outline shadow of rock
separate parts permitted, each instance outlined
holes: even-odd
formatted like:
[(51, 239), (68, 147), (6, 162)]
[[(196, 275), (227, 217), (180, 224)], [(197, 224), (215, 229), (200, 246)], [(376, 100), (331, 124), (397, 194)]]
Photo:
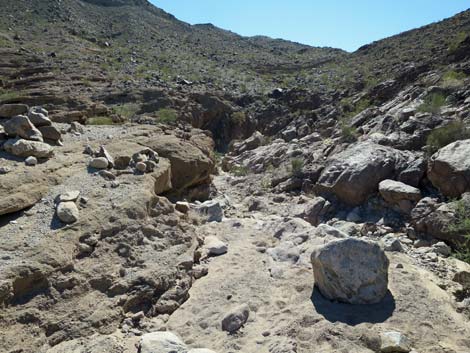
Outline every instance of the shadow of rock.
[(354, 326), (363, 323), (382, 323), (392, 316), (396, 306), (394, 298), (390, 291), (389, 291), (384, 299), (379, 304), (359, 305), (355, 305), (330, 301), (322, 295), (315, 285), (311, 298), (311, 299), (316, 311), (317, 312), (325, 317), (329, 322), (341, 322), (351, 326)]

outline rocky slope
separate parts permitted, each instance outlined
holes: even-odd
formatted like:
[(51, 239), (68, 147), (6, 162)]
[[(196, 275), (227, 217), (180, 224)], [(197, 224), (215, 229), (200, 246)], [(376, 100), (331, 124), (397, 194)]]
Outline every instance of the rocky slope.
[(209, 25), (189, 26), (143, 0), (7, 0), (1, 2), (0, 35), (0, 215), (0, 352), (92, 353), (159, 353), (264, 352), (268, 353), (349, 352), (464, 353), (470, 351), (470, 249), (468, 237), (470, 233), (470, 129), (470, 12), (371, 44), (351, 53), (261, 37), (245, 38)]

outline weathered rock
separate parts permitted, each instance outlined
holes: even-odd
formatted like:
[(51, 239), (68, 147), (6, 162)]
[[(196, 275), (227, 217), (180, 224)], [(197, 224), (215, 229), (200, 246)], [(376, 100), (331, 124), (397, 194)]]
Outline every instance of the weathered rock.
[(241, 142), (235, 143), (233, 145), (230, 152), (236, 155), (243, 153), (243, 152), (255, 149), (260, 146), (264, 143), (265, 138), (260, 132), (256, 131), (247, 139)]
[(4, 125), (5, 131), (9, 136), (14, 137), (18, 137), (33, 141), (37, 141), (42, 142), (43, 138), (41, 133), (30, 121), (27, 117), (22, 115), (18, 115), (8, 120)]
[(384, 200), (390, 204), (398, 207), (401, 211), (405, 213), (409, 213), (415, 205), (421, 198), (421, 193), (419, 189), (394, 180), (385, 180), (379, 183), (379, 191)]
[(69, 132), (71, 132), (77, 134), (82, 134), (84, 133), (84, 129), (83, 124), (82, 126), (79, 122), (75, 122), (75, 121), (70, 124)]
[(36, 157), (30, 156), (25, 159), (25, 164), (29, 166), (34, 166), (38, 164), (38, 161)]
[(187, 348), (181, 339), (174, 334), (170, 332), (154, 332), (152, 333), (144, 334), (140, 341), (139, 353), (187, 353)]
[(191, 349), (191, 350), (187, 352), (190, 353), (217, 353), (214, 351), (209, 349), (201, 348), (203, 349), (199, 348), (201, 349)]
[(322, 192), (332, 192), (342, 201), (351, 205), (361, 205), (368, 197), (377, 192), (379, 183), (386, 179), (396, 178), (399, 179), (401, 174), (406, 172), (408, 167), (416, 158), (411, 154), (396, 150), (392, 148), (378, 145), (370, 142), (361, 142), (352, 146), (340, 153), (334, 155), (328, 159), (325, 169), (322, 172), (316, 186), (317, 191)]
[(214, 200), (210, 200), (205, 202), (198, 205), (196, 205), (195, 210), (208, 222), (221, 222), (223, 218), (223, 211), (221, 206), (219, 202)]
[(21, 157), (26, 157), (33, 156), (40, 159), (43, 158), (50, 158), (54, 153), (53, 148), (49, 145), (45, 143), (36, 141), (32, 141), (21, 139), (9, 139), (3, 146), (6, 151), (16, 156)]
[(451, 247), (450, 247), (446, 244), (443, 242), (438, 242), (432, 246), (432, 248), (435, 253), (446, 257), (451, 255), (452, 251)]
[(85, 338), (81, 338), (63, 342), (46, 351), (46, 353), (83, 353), (87, 352), (100, 353), (114, 353), (123, 352), (123, 345), (116, 337), (112, 336), (105, 336), (98, 335)]
[(51, 126), (52, 125), (52, 121), (47, 117), (47, 111), (46, 111), (40, 107), (32, 107), (28, 113), (28, 117), (32, 124), (37, 127)]
[(0, 117), (3, 118), (10, 118), (18, 115), (25, 114), (28, 112), (28, 106), (24, 104), (5, 104), (0, 106)]
[(468, 157), (470, 153), (470, 140), (465, 140), (452, 143), (442, 148), (432, 156), (429, 162), (428, 177), (435, 187), (439, 189), (442, 194), (449, 197), (457, 197), (467, 191), (470, 191), (470, 160)]
[(248, 305), (244, 304), (237, 307), (233, 309), (233, 310), (226, 314), (222, 321), (222, 330), (232, 333), (237, 331), (248, 321), (250, 311)]
[(380, 349), (382, 353), (407, 353), (411, 351), (411, 346), (408, 338), (399, 332), (393, 331), (389, 331), (391, 332), (386, 332), (381, 335), (381, 345)]
[(57, 208), (56, 212), (59, 219), (63, 222), (67, 224), (75, 223), (79, 218), (79, 212), (78, 208), (75, 203), (76, 202), (72, 202), (66, 201), (68, 202), (61, 202), (57, 207)]
[(114, 159), (111, 155), (106, 149), (105, 147), (101, 145), (98, 152), (96, 156), (99, 157), (105, 157), (108, 162), (108, 166), (111, 168), (115, 167), (114, 166)]
[(399, 239), (392, 235), (386, 235), (385, 237), (381, 239), (381, 242), (385, 251), (397, 252), (401, 252), (403, 251), (403, 247)]
[(305, 210), (301, 217), (310, 223), (315, 226), (319, 225), (322, 219), (331, 209), (331, 203), (322, 197), (316, 197), (306, 205)]
[(72, 191), (71, 191), (61, 194), (58, 198), (58, 202), (63, 202), (76, 201), (80, 195), (80, 191), (76, 190)]
[(367, 241), (354, 238), (347, 238), (349, 239), (338, 240), (314, 249), (311, 258), (314, 271), (315, 280), (315, 284), (323, 295), (329, 299), (354, 304), (371, 304), (380, 302), (386, 295), (388, 288), (388, 270), (389, 262), (383, 251), (378, 244)]
[(53, 126), (40, 126), (42, 127), (38, 127), (38, 129), (41, 133), (44, 139), (53, 141), (57, 141), (61, 140), (61, 134), (59, 130), (55, 127)]
[(96, 157), (98, 158), (93, 158), (89, 163), (89, 167), (97, 169), (107, 169), (109, 165), (109, 164), (108, 160), (104, 157)]
[(185, 213), (185, 214), (189, 212), (190, 208), (190, 204), (186, 202), (178, 201), (177, 203), (176, 201), (175, 209), (179, 211), (180, 212)]
[(222, 255), (226, 253), (228, 249), (227, 245), (216, 237), (214, 236), (207, 236), (204, 241), (204, 249), (207, 253), (207, 255), (212, 256), (217, 256)]
[(139, 172), (144, 173), (145, 173), (146, 169), (147, 169), (147, 165), (143, 162), (140, 162), (136, 163), (136, 168)]

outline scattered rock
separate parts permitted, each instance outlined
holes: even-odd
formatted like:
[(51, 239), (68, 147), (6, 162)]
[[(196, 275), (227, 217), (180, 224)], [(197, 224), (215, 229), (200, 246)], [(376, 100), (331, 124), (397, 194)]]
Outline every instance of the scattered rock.
[(38, 162), (37, 158), (33, 156), (30, 156), (25, 159), (25, 164), (29, 166), (34, 166), (38, 164)]
[(60, 132), (56, 127), (52, 126), (42, 126), (38, 128), (42, 135), (44, 139), (53, 141), (55, 142), (61, 140), (62, 137)]
[(390, 204), (398, 207), (402, 212), (406, 213), (410, 213), (412, 209), (415, 205), (421, 198), (421, 193), (419, 189), (394, 180), (385, 180), (379, 183), (379, 191), (384, 200)]
[(75, 223), (79, 218), (79, 212), (78, 208), (75, 203), (76, 202), (61, 202), (57, 207), (57, 208), (56, 212), (59, 219), (63, 222), (67, 224)]
[(72, 191), (70, 191), (63, 194), (59, 195), (58, 200), (59, 204), (61, 202), (67, 202), (74, 201), (78, 200), (78, 199), (80, 195), (80, 191), (76, 190)]
[(411, 346), (408, 338), (399, 332), (393, 331), (389, 331), (391, 332), (386, 332), (381, 335), (381, 347), (380, 349), (382, 353), (409, 353), (411, 350)]
[(451, 255), (452, 251), (451, 247), (446, 244), (443, 242), (438, 242), (432, 246), (432, 248), (435, 253), (443, 256), (446, 257)]
[(147, 166), (144, 162), (140, 162), (136, 163), (136, 168), (139, 172), (144, 173), (146, 172)]
[(18, 137), (23, 138), (28, 140), (41, 142), (43, 141), (43, 137), (41, 133), (31, 122), (27, 117), (22, 115), (18, 115), (8, 120), (4, 125), (5, 132), (12, 137)]
[(203, 348), (201, 349), (192, 349), (187, 352), (189, 353), (217, 353), (213, 351), (208, 349)]
[(96, 156), (97, 157), (101, 157), (105, 158), (108, 162), (109, 169), (114, 167), (114, 160), (110, 153), (108, 152), (104, 146), (100, 146), (99, 150)]
[(204, 248), (209, 256), (218, 256), (227, 253), (228, 249), (227, 245), (216, 237), (214, 236), (207, 236), (204, 241)]
[(12, 118), (12, 117), (20, 115), (25, 114), (28, 112), (28, 106), (24, 104), (5, 104), (0, 106), (0, 117), (5, 118)]
[(214, 200), (210, 200), (196, 206), (195, 209), (202, 217), (204, 217), (207, 222), (221, 222), (223, 218), (223, 211), (221, 206), (219, 202)]
[(152, 333), (144, 334), (140, 340), (139, 349), (139, 353), (187, 353), (187, 348), (180, 338), (174, 334), (170, 332), (154, 332)]
[(185, 214), (189, 212), (190, 208), (190, 204), (187, 202), (178, 201), (177, 203), (176, 201), (175, 209), (179, 211), (180, 212)]
[(104, 157), (98, 157), (92, 159), (89, 164), (89, 167), (96, 169), (107, 169), (109, 165), (109, 164), (108, 160)]
[(449, 197), (457, 197), (467, 191), (470, 191), (470, 161), (468, 157), (470, 153), (470, 140), (464, 140), (462, 141), (457, 141), (442, 148), (431, 157), (429, 164), (428, 177), (432, 184), (439, 189), (442, 194)]
[(378, 244), (360, 239), (351, 238), (331, 242), (328, 244), (318, 247), (313, 252), (311, 258), (314, 272), (315, 284), (323, 295), (329, 299), (354, 304), (371, 304), (380, 302), (386, 295), (388, 288), (388, 270), (389, 262), (385, 254)]
[(42, 158), (50, 158), (55, 153), (52, 147), (46, 143), (34, 141), (30, 141), (22, 139), (9, 139), (3, 146), (6, 151), (16, 156), (25, 158), (31, 156), (41, 159)]
[(52, 126), (52, 121), (46, 116), (48, 115), (46, 110), (40, 107), (32, 107), (28, 113), (28, 117), (31, 122), (34, 126), (38, 127)]
[(226, 314), (222, 321), (222, 330), (231, 333), (238, 331), (248, 320), (250, 311), (248, 305), (244, 304), (233, 309), (233, 310)]

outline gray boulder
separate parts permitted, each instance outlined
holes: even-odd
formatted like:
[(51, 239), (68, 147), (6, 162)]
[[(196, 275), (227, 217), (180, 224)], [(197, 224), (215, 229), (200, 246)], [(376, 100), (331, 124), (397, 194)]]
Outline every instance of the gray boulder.
[(367, 241), (355, 238), (346, 238), (348, 239), (337, 240), (321, 246), (314, 249), (311, 258), (314, 272), (315, 284), (323, 295), (329, 299), (354, 304), (372, 304), (380, 302), (386, 295), (388, 288), (388, 272), (389, 262), (384, 252), (377, 243)]
[(382, 333), (381, 338), (381, 347), (380, 349), (382, 353), (407, 353), (411, 351), (411, 345), (409, 339), (405, 336), (399, 332), (393, 331)]
[(29, 140), (42, 142), (43, 138), (41, 133), (31, 122), (27, 117), (22, 115), (18, 115), (8, 120), (4, 125), (5, 132), (12, 137), (20, 137)]
[(244, 304), (240, 306), (233, 309), (233, 310), (226, 314), (222, 321), (222, 330), (231, 333), (238, 331), (247, 321), (249, 317), (249, 313), (250, 311), (248, 305)]
[(196, 206), (195, 209), (207, 222), (221, 222), (223, 218), (223, 211), (221, 206), (219, 202), (214, 200), (210, 200)]
[(52, 126), (42, 126), (37, 129), (41, 132), (41, 133), (44, 139), (48, 140), (55, 141), (55, 142), (61, 140), (61, 134), (59, 130), (56, 127)]
[[(389, 179), (399, 179), (405, 175), (409, 178), (410, 171), (408, 168), (418, 158), (411, 153), (398, 150), (366, 141), (355, 144), (344, 151), (334, 155), (328, 159), (325, 167), (320, 176), (315, 191), (322, 192), (334, 193), (341, 201), (354, 206), (362, 204), (367, 198), (377, 192), (379, 183), (384, 180)], [(416, 173), (421, 173), (420, 179), (424, 171), (417, 170)]]
[(139, 353), (187, 353), (188, 349), (181, 339), (174, 334), (170, 332), (154, 332), (152, 333), (144, 334), (140, 341)]
[(379, 183), (379, 192), (386, 202), (394, 206), (397, 206), (401, 211), (405, 213), (409, 213), (416, 204), (421, 198), (421, 193), (419, 189), (397, 181), (387, 179)]
[(52, 147), (46, 143), (21, 139), (10, 139), (2, 146), (6, 151), (16, 156), (25, 158), (31, 156), (41, 159), (42, 158), (49, 158), (53, 155), (54, 151)]
[(428, 173), (428, 177), (434, 186), (438, 188), (443, 195), (450, 197), (458, 197), (463, 193), (470, 190), (470, 138), (469, 140), (457, 141), (442, 148), (432, 156), (429, 162)]
[(50, 126), (52, 125), (52, 121), (47, 117), (47, 113), (48, 114), (46, 110), (40, 107), (32, 107), (28, 113), (28, 117), (32, 124), (37, 127)]
[(56, 212), (59, 219), (63, 222), (67, 224), (75, 223), (79, 218), (79, 212), (78, 208), (75, 203), (76, 202), (69, 201), (65, 202), (61, 202), (57, 207), (57, 208)]
[(24, 104), (5, 104), (0, 106), (0, 117), (5, 118), (10, 118), (18, 115), (25, 114), (28, 112), (28, 106)]
[(89, 167), (96, 169), (107, 169), (109, 165), (109, 164), (108, 160), (104, 157), (98, 157), (92, 159), (89, 164)]

